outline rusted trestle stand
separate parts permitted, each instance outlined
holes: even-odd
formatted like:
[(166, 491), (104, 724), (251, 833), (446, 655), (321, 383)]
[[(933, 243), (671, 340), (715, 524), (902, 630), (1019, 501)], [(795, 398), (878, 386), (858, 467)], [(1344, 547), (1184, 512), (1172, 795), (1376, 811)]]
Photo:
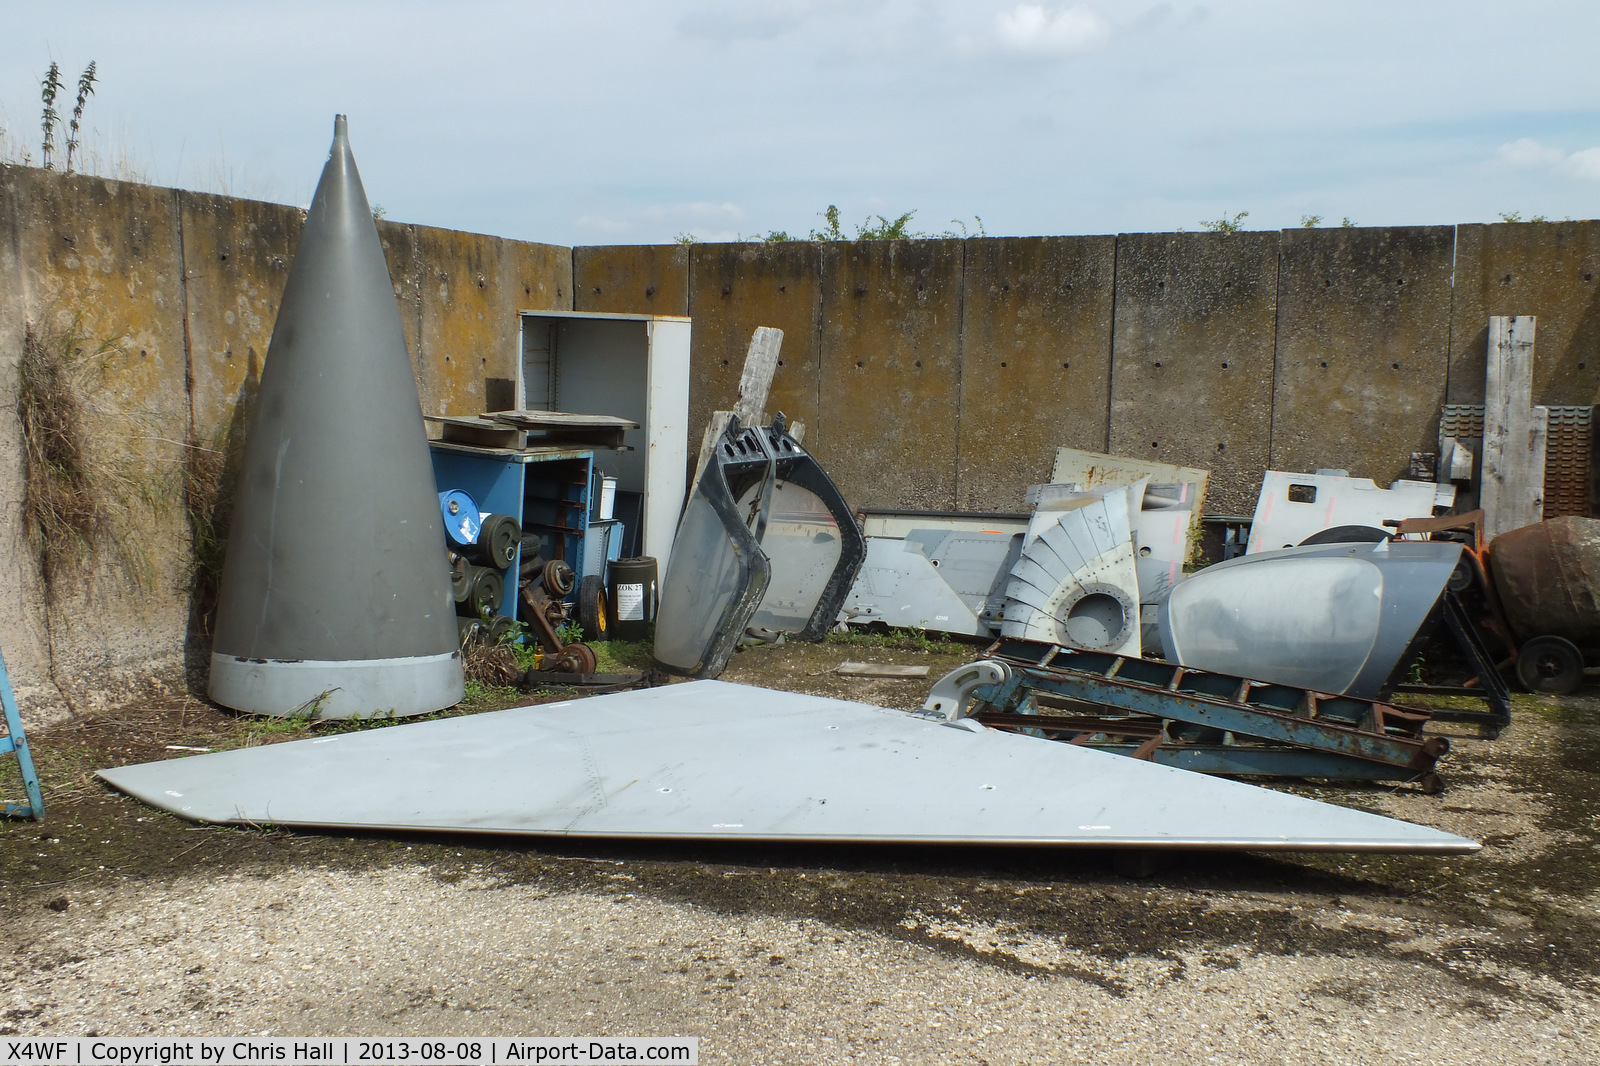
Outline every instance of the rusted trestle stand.
[(965, 685), (964, 715), (994, 727), (1031, 730), (1075, 743), (1205, 773), (1416, 782), (1431, 793), (1441, 787), (1434, 763), (1450, 749), (1448, 739), (1422, 735), (1430, 712), (1176, 666), (1168, 663), (1004, 638), (987, 650), (986, 660), (1002, 665), (989, 682)]

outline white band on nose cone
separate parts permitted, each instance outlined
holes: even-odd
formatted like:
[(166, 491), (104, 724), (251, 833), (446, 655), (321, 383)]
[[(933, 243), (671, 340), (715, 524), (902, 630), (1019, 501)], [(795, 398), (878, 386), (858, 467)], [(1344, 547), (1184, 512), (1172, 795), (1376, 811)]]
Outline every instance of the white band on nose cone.
[(427, 713), (459, 703), (464, 693), (464, 679), (459, 651), (435, 655), (381, 659), (325, 661), (306, 660), (292, 661), (253, 659), (220, 653), (212, 654), (209, 693), (214, 702), (243, 712), (310, 719), (398, 717)]

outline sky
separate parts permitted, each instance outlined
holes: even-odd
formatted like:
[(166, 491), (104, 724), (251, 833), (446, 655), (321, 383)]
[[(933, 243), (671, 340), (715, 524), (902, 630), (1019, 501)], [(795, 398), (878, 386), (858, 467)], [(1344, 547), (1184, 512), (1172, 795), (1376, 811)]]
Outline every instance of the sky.
[(1298, 226), (1305, 216), (1375, 226), (1600, 217), (1600, 5), (1590, 0), (1245, 0), (1022, 3), (1011, 0), (575, 0), (561, 2), (75, 3), (0, 2), (0, 158), (40, 161), (40, 80), (52, 59), (62, 66), (67, 112), (79, 72), (93, 59), (99, 79), (84, 111), (84, 155), (94, 172), (160, 184), (305, 205), (326, 158), (334, 113), (346, 113), (369, 198), (395, 220), (567, 245), (724, 241), (820, 228), (827, 205), (838, 204), (847, 234), (869, 217), (914, 211), (914, 231), (1024, 235), (1193, 230), (1225, 217), (1250, 230)]

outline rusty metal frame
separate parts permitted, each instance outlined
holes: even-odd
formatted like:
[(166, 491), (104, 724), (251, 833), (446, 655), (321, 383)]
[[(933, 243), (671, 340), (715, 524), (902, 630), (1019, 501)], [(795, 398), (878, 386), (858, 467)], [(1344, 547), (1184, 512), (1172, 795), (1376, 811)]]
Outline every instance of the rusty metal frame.
[(1001, 639), (985, 655), (1008, 667), (1006, 680), (974, 688), (972, 718), (1000, 728), (1037, 730), (1083, 745), (1207, 772), (1350, 779), (1417, 781), (1427, 790), (1439, 787), (1435, 764), (1449, 749), (1448, 739), (1422, 734), (1431, 712), (1177, 666), (1171, 663), (1092, 652), (1023, 640)]

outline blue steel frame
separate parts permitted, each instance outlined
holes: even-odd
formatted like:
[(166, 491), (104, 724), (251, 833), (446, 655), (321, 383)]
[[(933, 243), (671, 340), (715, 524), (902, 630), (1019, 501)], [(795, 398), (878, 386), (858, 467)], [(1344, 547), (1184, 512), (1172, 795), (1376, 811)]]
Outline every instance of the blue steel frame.
[[(436, 484), (439, 490), (460, 489), (470, 494), (484, 512), (512, 515), (526, 531), (525, 512), (527, 479), (538, 475), (529, 469), (543, 462), (579, 460), (587, 463), (589, 472), (585, 477), (584, 497), (572, 510), (586, 532), (588, 517), (587, 485), (592, 478), (593, 449), (549, 447), (520, 450), (484, 448), (435, 441), (430, 444)], [(515, 559), (507, 570), (508, 580), (500, 613), (515, 620), (518, 609), (517, 577), (522, 559), (519, 545)], [(579, 575), (583, 573), (582, 536), (569, 546), (566, 560)]]
[[(1180, 667), (1169, 663), (1123, 657), (1007, 638), (987, 653), (1011, 666), (1011, 679), (974, 690), (974, 707), (987, 704), (994, 712), (974, 711), (974, 717), (995, 725), (1036, 729), (1071, 736), (1073, 742), (1180, 767), (1214, 773), (1375, 780), (1427, 779), (1450, 744), (1445, 738), (1421, 735), (1427, 712)], [(1060, 717), (1035, 702), (1040, 694), (1073, 705), (1072, 717)], [(1111, 737), (1146, 736), (1144, 743), (1126, 743)]]
[(6, 734), (0, 737), (0, 755), (14, 753), (17, 758), (25, 791), (29, 802), (25, 804), (4, 803), (4, 814), (8, 817), (30, 818), (36, 821), (44, 820), (44, 805), (38, 780), (2, 654), (0, 654), (0, 702), (3, 706)]

